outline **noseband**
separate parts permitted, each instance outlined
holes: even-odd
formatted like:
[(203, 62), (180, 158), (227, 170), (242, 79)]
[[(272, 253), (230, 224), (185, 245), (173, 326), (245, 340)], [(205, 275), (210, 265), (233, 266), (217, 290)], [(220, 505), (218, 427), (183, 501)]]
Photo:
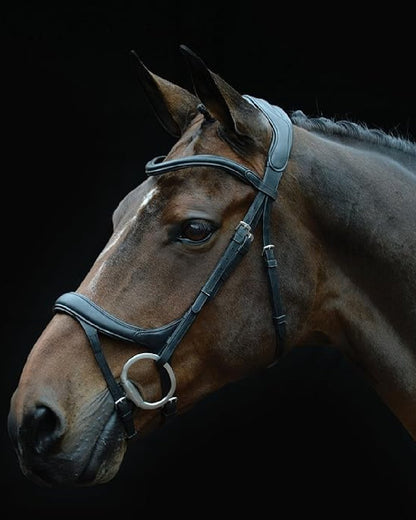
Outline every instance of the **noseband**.
[[(272, 137), (263, 178), (243, 165), (224, 157), (213, 155), (196, 155), (166, 161), (164, 156), (158, 157), (147, 163), (145, 170), (148, 176), (158, 176), (168, 172), (191, 167), (215, 167), (235, 176), (242, 181), (251, 185), (258, 191), (243, 220), (238, 224), (226, 249), (192, 304), (179, 319), (160, 327), (147, 329), (127, 323), (110, 314), (81, 293), (71, 292), (61, 295), (55, 302), (54, 311), (68, 314), (79, 322), (85, 332), (114, 401), (116, 409), (127, 433), (127, 439), (137, 435), (133, 420), (134, 405), (144, 409), (161, 409), (166, 417), (176, 412), (176, 380), (169, 362), (176, 348), (191, 326), (206, 302), (212, 299), (248, 250), (253, 240), (253, 232), (262, 217), (263, 253), (269, 282), (273, 321), (277, 339), (276, 360), (283, 350), (285, 335), (285, 316), (281, 303), (276, 260), (270, 234), (270, 223), (271, 205), (276, 198), (280, 179), (287, 165), (292, 143), (292, 124), (286, 113), (278, 107), (271, 105), (264, 100), (248, 96), (244, 97), (266, 116), (272, 126)], [(152, 402), (144, 400), (138, 389), (128, 377), (130, 366), (143, 359), (153, 359), (160, 372), (163, 396), (160, 400)], [(103, 353), (98, 333), (114, 338), (134, 343), (147, 348), (148, 352), (141, 353), (132, 357), (125, 363), (118, 383), (111, 372)]]

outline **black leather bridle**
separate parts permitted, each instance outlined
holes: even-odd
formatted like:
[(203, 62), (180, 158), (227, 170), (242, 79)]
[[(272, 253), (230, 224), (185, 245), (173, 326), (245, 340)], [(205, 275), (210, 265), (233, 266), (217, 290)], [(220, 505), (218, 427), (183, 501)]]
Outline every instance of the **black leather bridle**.
[[(285, 337), (285, 317), (280, 297), (277, 263), (270, 234), (270, 221), (271, 205), (276, 198), (280, 179), (287, 165), (292, 145), (292, 124), (286, 113), (278, 107), (270, 105), (267, 101), (249, 96), (243, 96), (266, 116), (272, 126), (272, 137), (263, 178), (243, 165), (224, 157), (213, 155), (196, 155), (166, 161), (164, 156), (157, 157), (146, 164), (146, 173), (150, 176), (158, 176), (164, 173), (191, 167), (209, 166), (222, 170), (253, 186), (258, 191), (242, 221), (238, 225), (226, 249), (190, 307), (180, 318), (164, 326), (148, 329), (127, 323), (110, 314), (85, 296), (76, 292), (65, 293), (56, 300), (53, 311), (68, 314), (79, 322), (86, 334), (114, 401), (117, 412), (124, 425), (128, 439), (137, 435), (133, 420), (134, 405), (144, 409), (161, 409), (166, 417), (176, 412), (176, 380), (169, 362), (176, 348), (193, 323), (206, 302), (214, 297), (223, 283), (247, 252), (253, 239), (253, 232), (262, 217), (263, 253), (269, 282), (273, 321), (276, 333), (276, 360), (283, 350)], [(153, 359), (160, 371), (163, 396), (158, 402), (145, 401), (136, 387), (128, 377), (128, 369), (140, 359)], [(120, 378), (120, 383), (116, 381), (105, 359), (99, 337), (99, 333), (146, 347), (150, 351), (133, 356), (125, 363)]]

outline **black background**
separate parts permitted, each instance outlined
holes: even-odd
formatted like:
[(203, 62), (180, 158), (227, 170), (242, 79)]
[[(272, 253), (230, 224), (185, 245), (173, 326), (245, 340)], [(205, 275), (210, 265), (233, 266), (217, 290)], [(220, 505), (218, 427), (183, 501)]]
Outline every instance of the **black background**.
[(416, 448), (402, 427), (344, 358), (329, 350), (315, 347), (290, 355), (261, 378), (253, 378), (225, 388), (151, 437), (131, 446), (119, 474), (109, 484), (87, 489), (41, 489), (25, 479), (20, 471), (5, 430), (10, 397), (28, 352), (50, 318), (53, 301), (60, 293), (75, 289), (106, 242), (110, 232), (111, 213), (121, 198), (142, 180), (145, 161), (167, 152), (174, 142), (159, 125), (143, 95), (129, 50), (134, 48), (152, 71), (189, 89), (192, 84), (178, 46), (185, 43), (205, 60), (206, 64), (241, 92), (264, 98), (286, 110), (302, 109), (306, 114), (349, 119), (415, 139), (414, 50), (410, 13), (361, 12), (358, 7), (333, 4), (324, 9), (256, 3), (246, 7), (223, 3), (87, 2), (13, 2), (3, 13), (5, 42), (2, 63), (2, 110), (3, 276), (4, 286), (2, 388), (3, 433), (2, 476), (3, 503), (10, 507), (8, 515), (25, 512), (32, 518), (78, 517), (95, 518), (107, 513), (134, 516), (175, 513), (187, 516), (253, 514), (259, 517), (300, 518), (313, 514), (328, 518), (416, 518)]

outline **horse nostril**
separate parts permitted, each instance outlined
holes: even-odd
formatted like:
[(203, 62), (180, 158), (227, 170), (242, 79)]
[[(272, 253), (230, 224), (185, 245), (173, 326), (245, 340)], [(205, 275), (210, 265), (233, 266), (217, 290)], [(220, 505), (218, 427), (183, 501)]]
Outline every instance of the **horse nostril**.
[(22, 426), (19, 431), (20, 435), (20, 440), (33, 452), (39, 455), (47, 452), (51, 450), (61, 436), (63, 429), (63, 422), (59, 416), (52, 409), (47, 406), (42, 405), (37, 407), (30, 413), (25, 416)]

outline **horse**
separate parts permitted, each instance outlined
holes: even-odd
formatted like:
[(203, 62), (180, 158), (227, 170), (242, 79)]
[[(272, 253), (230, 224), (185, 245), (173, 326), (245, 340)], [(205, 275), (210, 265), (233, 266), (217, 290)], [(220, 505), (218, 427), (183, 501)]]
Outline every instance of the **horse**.
[(113, 233), (76, 290), (62, 295), (55, 302), (53, 316), (31, 349), (10, 402), (8, 430), (24, 475), (41, 486), (91, 486), (108, 482), (117, 475), (131, 440), (145, 437), (224, 386), (269, 369), (294, 349), (317, 343), (340, 352), (360, 371), (412, 438), (416, 441), (416, 144), (407, 139), (349, 121), (307, 117), (300, 109), (288, 114), (268, 101), (239, 93), (187, 46), (180, 47), (191, 72), (193, 93), (151, 72), (135, 52), (139, 81), (160, 125), (176, 140), (168, 154), (149, 161), (145, 168), (148, 177), (121, 200), (113, 214)]

